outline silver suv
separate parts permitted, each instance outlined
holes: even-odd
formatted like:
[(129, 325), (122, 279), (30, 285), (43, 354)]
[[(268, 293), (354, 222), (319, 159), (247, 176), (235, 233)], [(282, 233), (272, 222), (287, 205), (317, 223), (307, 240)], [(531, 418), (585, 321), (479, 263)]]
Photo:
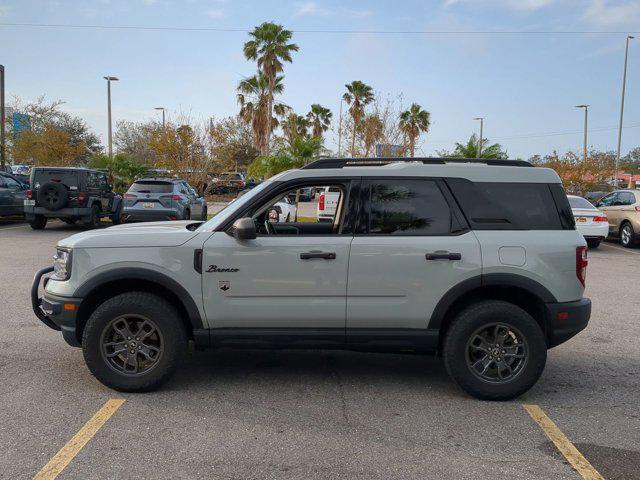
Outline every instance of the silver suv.
[(122, 216), (122, 222), (145, 221), (198, 219), (207, 220), (207, 208), (205, 199), (197, 194), (195, 190), (184, 180), (177, 178), (144, 178), (135, 181), (124, 195), (124, 205)]
[[(548, 348), (561, 344), (586, 327), (591, 311), (590, 299), (583, 298), (587, 261), (585, 240), (575, 229), (572, 212), (557, 173), (519, 161), (484, 161), (457, 159), (398, 159), (374, 160), (322, 159), (300, 169), (279, 174), (249, 191), (205, 223), (188, 221), (115, 226), (96, 233), (80, 233), (59, 242), (53, 265), (36, 273), (32, 289), (33, 310), (44, 323), (61, 332), (68, 344), (82, 347), (87, 366), (103, 384), (121, 391), (146, 391), (157, 387), (171, 376), (191, 340), (201, 347), (268, 348), (331, 348), (370, 351), (442, 354), (448, 374), (468, 393), (482, 399), (508, 399), (522, 394), (535, 383), (543, 371)], [(337, 191), (337, 205), (331, 222), (269, 222), (272, 205), (301, 188)], [(41, 277), (52, 271), (42, 299), (37, 296)]]

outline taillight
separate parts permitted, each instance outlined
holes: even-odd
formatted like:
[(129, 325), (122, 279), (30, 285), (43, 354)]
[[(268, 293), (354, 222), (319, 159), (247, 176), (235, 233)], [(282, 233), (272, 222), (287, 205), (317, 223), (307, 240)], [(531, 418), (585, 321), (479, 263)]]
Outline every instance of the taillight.
[(608, 222), (608, 220), (607, 216), (597, 216), (593, 218), (594, 223), (595, 222)]
[(125, 193), (124, 196), (124, 198), (137, 198), (137, 196), (133, 194), (127, 193)]
[(584, 287), (585, 285), (586, 275), (586, 271), (588, 263), (587, 258), (587, 246), (580, 246), (576, 248), (576, 274), (578, 279)]
[(159, 197), (163, 199), (181, 200), (182, 198), (181, 196), (177, 195), (167, 195)]
[(77, 195), (77, 200), (79, 204), (84, 204), (84, 203), (86, 200), (86, 193), (84, 192), (78, 192)]
[(325, 208), (325, 196), (323, 192), (319, 197), (318, 206), (319, 210), (324, 210)]
[(33, 191), (31, 189), (27, 189), (25, 193), (27, 199), (33, 199)]

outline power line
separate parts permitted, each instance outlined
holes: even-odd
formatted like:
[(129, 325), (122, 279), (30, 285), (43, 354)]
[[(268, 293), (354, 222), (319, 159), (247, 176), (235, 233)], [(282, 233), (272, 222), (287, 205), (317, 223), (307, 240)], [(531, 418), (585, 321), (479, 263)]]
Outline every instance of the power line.
[[(536, 31), (520, 30), (364, 30), (342, 29), (319, 28), (317, 29), (291, 29), (295, 33), (326, 34), (363, 34), (386, 35), (564, 35), (617, 35), (640, 34), (638, 31), (603, 31), (581, 30), (540, 30)], [(125, 25), (72, 24), (28, 23), (17, 23), (1, 22), (0, 26), (11, 27), (86, 29), (120, 30), (159, 31), (215, 32), (245, 33), (253, 30), (248, 28), (200, 27), (160, 26)]]

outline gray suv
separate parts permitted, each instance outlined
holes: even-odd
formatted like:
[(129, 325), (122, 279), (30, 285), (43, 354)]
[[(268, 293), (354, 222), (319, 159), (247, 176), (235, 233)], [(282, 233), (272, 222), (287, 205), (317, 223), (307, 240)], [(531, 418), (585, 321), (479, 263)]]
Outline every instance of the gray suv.
[[(501, 160), (427, 159), (368, 159), (322, 159), (302, 168), (278, 174), (241, 196), (207, 222), (186, 221), (116, 226), (94, 234), (81, 233), (59, 241), (53, 266), (40, 270), (33, 280), (32, 299), (35, 315), (51, 328), (58, 330), (69, 344), (82, 347), (87, 367), (105, 385), (122, 391), (145, 391), (158, 387), (171, 376), (191, 341), (200, 347), (265, 348), (326, 348), (384, 352), (409, 352), (441, 355), (452, 379), (468, 393), (479, 398), (501, 400), (516, 397), (534, 385), (544, 369), (548, 349), (565, 342), (587, 326), (592, 302), (584, 296), (588, 252), (584, 238), (576, 231), (572, 212), (558, 175), (551, 169), (534, 168), (526, 162)], [(270, 222), (272, 206), (298, 190), (311, 187), (336, 191), (336, 210), (332, 222)], [(41, 278), (52, 270), (42, 298), (37, 294)]]
[(172, 220), (207, 219), (207, 209), (206, 202), (185, 180), (176, 178), (144, 178), (134, 182), (124, 195), (123, 222)]

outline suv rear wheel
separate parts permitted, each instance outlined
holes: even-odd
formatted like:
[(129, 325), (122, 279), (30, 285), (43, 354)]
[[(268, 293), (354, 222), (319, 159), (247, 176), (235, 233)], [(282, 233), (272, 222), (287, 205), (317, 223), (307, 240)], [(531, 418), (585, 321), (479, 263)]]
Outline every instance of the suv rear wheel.
[(173, 374), (187, 347), (187, 336), (180, 317), (172, 305), (156, 295), (144, 292), (128, 292), (107, 300), (96, 309), (88, 320), (83, 333), (82, 344), (83, 352), (86, 363), (93, 375), (106, 386), (120, 391), (135, 392), (150, 391), (160, 386)]
[(91, 210), (90, 217), (84, 220), (83, 221), (83, 225), (90, 228), (97, 228), (100, 223), (100, 208), (96, 205), (92, 205)]
[(629, 222), (625, 222), (622, 226), (620, 232), (620, 242), (623, 247), (630, 248), (635, 245), (634, 237), (635, 239), (635, 234), (634, 230), (632, 226)]
[(443, 348), (443, 355), (446, 369), (451, 377), (461, 388), (474, 397), (489, 400), (505, 400), (517, 397), (532, 387), (541, 375), (546, 362), (547, 348), (543, 332), (537, 323), (527, 312), (512, 304), (502, 301), (484, 301), (471, 306), (461, 312), (455, 319), (446, 335)]
[(35, 215), (35, 217), (30, 223), (31, 228), (35, 230), (39, 230), (44, 229), (47, 223), (48, 218), (42, 215)]

